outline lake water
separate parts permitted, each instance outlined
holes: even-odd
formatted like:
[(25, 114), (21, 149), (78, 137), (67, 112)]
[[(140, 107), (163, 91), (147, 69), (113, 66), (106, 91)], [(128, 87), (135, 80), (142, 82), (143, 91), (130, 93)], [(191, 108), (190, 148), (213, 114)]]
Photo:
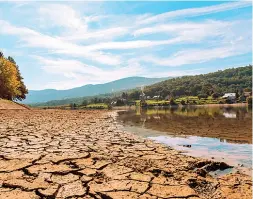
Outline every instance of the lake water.
[(239, 107), (224, 106), (204, 107), (198, 107), (181, 107), (166, 109), (142, 109), (130, 110), (119, 112), (118, 120), (126, 130), (147, 138), (151, 139), (157, 142), (165, 144), (192, 156), (201, 157), (219, 161), (223, 161), (235, 167), (234, 171), (238, 169), (248, 174), (251, 174), (252, 168), (252, 111), (245, 106)]

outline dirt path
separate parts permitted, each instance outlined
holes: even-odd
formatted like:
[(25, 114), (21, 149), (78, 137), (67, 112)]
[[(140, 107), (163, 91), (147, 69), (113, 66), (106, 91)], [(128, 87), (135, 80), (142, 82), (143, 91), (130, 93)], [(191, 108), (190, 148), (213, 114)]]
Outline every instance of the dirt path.
[(233, 174), (216, 179), (213, 178), (206, 172), (216, 168), (224, 168), (228, 165), (186, 156), (170, 148), (140, 138), (130, 133), (119, 130), (115, 121), (115, 112), (97, 111), (74, 111), (52, 110), (9, 110), (0, 112), (0, 198), (16, 199), (63, 198), (102, 198), (106, 199), (110, 198), (121, 199), (136, 198), (145, 199), (180, 198), (189, 199), (206, 198), (219, 199), (223, 198), (232, 199), (251, 198), (251, 190), (252, 182), (249, 176), (241, 174)]

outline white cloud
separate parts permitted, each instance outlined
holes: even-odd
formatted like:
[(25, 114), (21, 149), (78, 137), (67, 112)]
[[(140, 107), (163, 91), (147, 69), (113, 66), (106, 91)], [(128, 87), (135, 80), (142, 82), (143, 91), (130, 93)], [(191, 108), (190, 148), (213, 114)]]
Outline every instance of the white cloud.
[(210, 20), (206, 20), (208, 21), (193, 23), (195, 22), (187, 22), (169, 23), (152, 26), (151, 27), (138, 29), (133, 32), (133, 35), (137, 36), (149, 34), (162, 33), (171, 34), (175, 34), (183, 36), (189, 36), (189, 35), (197, 37), (201, 35), (217, 35), (221, 29), (225, 30), (228, 26), (233, 24), (232, 22), (220, 21)]
[(1, 20), (0, 21), (1, 30), (0, 28), (0, 34), (15, 35), (20, 36), (21, 41), (24, 42), (23, 47), (43, 48), (49, 50), (49, 52), (54, 53), (59, 53), (72, 56), (82, 56), (90, 59), (97, 62), (104, 64), (112, 65), (116, 65), (120, 64), (120, 56), (114, 55), (109, 54), (111, 53), (105, 53), (97, 51), (92, 51), (83, 46), (71, 43), (63, 40), (58, 37), (53, 37), (39, 33), (35, 31), (28, 28), (22, 27), (17, 27), (10, 24), (5, 21)]
[(210, 6), (197, 8), (193, 8), (177, 10), (164, 13), (149, 17), (141, 21), (139, 21), (139, 24), (142, 24), (159, 23), (163, 22), (165, 20), (176, 18), (200, 16), (200, 15), (204, 15), (221, 12), (246, 7), (252, 6), (252, 2), (250, 1), (240, 1), (238, 2), (226, 3)]
[[(206, 43), (194, 48), (186, 48), (175, 53), (169, 56), (163, 57), (159, 57), (151, 54), (151, 55), (142, 56), (135, 59), (148, 63), (152, 63), (156, 65), (163, 66), (169, 66), (171, 67), (184, 65), (189, 64), (194, 64), (207, 62), (213, 60), (231, 57), (248, 53), (252, 51), (252, 44), (248, 41), (252, 41), (251, 22), (250, 20), (239, 20), (241, 21), (225, 22), (211, 22), (210, 26), (206, 24), (201, 24), (206, 27), (203, 27), (199, 30), (187, 30), (179, 33), (181, 37), (189, 40), (190, 41), (191, 37), (194, 41), (202, 40)], [(211, 37), (211, 39), (205, 39), (207, 37)]]
[(201, 68), (186, 70), (171, 70), (171, 67), (169, 70), (165, 70), (162, 72), (156, 72), (148, 73), (143, 76), (153, 78), (166, 77), (176, 77), (188, 75), (196, 75), (205, 73), (205, 68)]
[(59, 89), (66, 89), (87, 84), (88, 83), (92, 83), (96, 84), (99, 83), (103, 83), (126, 77), (139, 75), (143, 72), (143, 68), (137, 63), (132, 62), (127, 64), (127, 65), (122, 67), (109, 70), (102, 69), (94, 66), (88, 65), (76, 60), (58, 59), (51, 59), (38, 56), (32, 56), (39, 61), (39, 64), (45, 72), (54, 74), (63, 75), (65, 78), (65, 80), (61, 82), (51, 82), (43, 87), (43, 89), (52, 87)]
[(156, 57), (152, 56), (145, 56), (140, 58), (139, 60), (141, 60), (145, 62), (151, 63), (162, 66), (167, 66), (174, 67), (188, 64), (192, 64), (203, 63), (211, 60), (225, 58), (250, 52), (250, 48), (240, 49), (243, 46), (225, 46), (223, 47), (214, 48), (208, 49), (190, 49), (186, 51), (180, 51), (171, 56), (167, 58)]
[(115, 28), (101, 29), (103, 30), (94, 31), (90, 31), (86, 33), (80, 32), (75, 33), (70, 35), (64, 36), (63, 35), (62, 39), (70, 41), (83, 41), (91, 39), (99, 40), (103, 39), (101, 40), (113, 39), (120, 36), (126, 35), (129, 31), (130, 30), (126, 27), (113, 27)]
[(43, 22), (48, 25), (53, 26), (58, 26), (66, 28), (75, 30), (76, 31), (86, 31), (87, 29), (87, 25), (78, 12), (75, 10), (70, 6), (62, 4), (55, 4), (49, 3), (51, 4), (42, 5), (40, 6), (39, 11), (40, 18), (40, 22)]
[(111, 49), (131, 49), (144, 48), (151, 47), (155, 46), (172, 44), (177, 43), (184, 41), (182, 38), (172, 38), (174, 39), (164, 40), (154, 40), (156, 41), (148, 40), (137, 40), (131, 41), (113, 42), (109, 42), (99, 43), (92, 45), (87, 46), (86, 48), (90, 50), (94, 50)]

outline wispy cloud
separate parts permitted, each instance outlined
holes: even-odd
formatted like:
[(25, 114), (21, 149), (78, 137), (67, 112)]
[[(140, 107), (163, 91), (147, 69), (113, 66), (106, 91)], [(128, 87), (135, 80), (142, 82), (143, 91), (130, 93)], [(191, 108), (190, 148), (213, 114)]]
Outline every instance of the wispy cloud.
[(39, 10), (38, 10), (40, 18), (39, 17), (41, 24), (42, 22), (50, 26), (55, 26), (62, 27), (77, 31), (86, 31), (87, 29), (87, 23), (84, 22), (86, 22), (79, 13), (70, 6), (62, 4), (54, 4), (50, 3), (52, 4), (47, 4), (40, 6)]
[(125, 27), (114, 27), (112, 28), (104, 29), (96, 31), (91, 31), (86, 33), (80, 32), (78, 32), (74, 34), (63, 36), (62, 39), (69, 41), (87, 41), (91, 39), (98, 40), (98, 41), (101, 40), (115, 39), (117, 37), (125, 35), (128, 33), (129, 33), (129, 29)]
[(60, 59), (45, 58), (40, 56), (32, 56), (39, 61), (39, 64), (45, 72), (53, 74), (63, 75), (68, 79), (64, 82), (51, 82), (43, 88), (50, 88), (53, 84), (55, 88), (57, 84), (57, 89), (65, 89), (83, 85), (85, 81), (85, 83), (103, 83), (108, 82), (115, 78), (118, 79), (126, 77), (131, 76), (141, 75), (145, 70), (137, 63), (132, 62), (122, 67), (113, 69), (103, 69), (90, 65), (84, 63), (76, 60)]
[(154, 34), (158, 33), (173, 34), (184, 36), (189, 36), (189, 35), (197, 37), (201, 35), (214, 35), (212, 36), (219, 34), (220, 30), (223, 29), (223, 30), (227, 28), (228, 26), (233, 24), (233, 22), (222, 21), (212, 20), (206, 20), (208, 21), (200, 22), (187, 22), (169, 23), (161, 24), (144, 28), (138, 29), (132, 33), (136, 36)]
[(103, 64), (116, 65), (120, 64), (120, 57), (116, 55), (111, 55), (110, 53), (106, 53), (95, 51), (90, 51), (86, 48), (83, 46), (68, 42), (63, 40), (58, 37), (54, 37), (43, 34), (40, 33), (28, 28), (14, 26), (5, 21), (1, 20), (0, 21), (0, 25), (2, 28), (1, 27), (0, 34), (16, 35), (21, 37), (20, 38), (23, 43), (23, 47), (43, 48), (49, 50), (49, 52), (54, 53), (59, 53), (67, 55), (78, 56), (83, 56), (92, 60)]
[(250, 52), (250, 48), (238, 49), (244, 47), (240, 46), (236, 46), (230, 45), (232, 46), (227, 46), (215, 48), (207, 49), (189, 49), (186, 51), (180, 51), (173, 55), (167, 58), (156, 57), (150, 56), (145, 56), (139, 59), (143, 61), (143, 62), (157, 64), (155, 65), (166, 66), (175, 67), (183, 65), (192, 64), (203, 63), (211, 60), (225, 58)]
[(192, 17), (197, 16), (204, 15), (221, 12), (230, 10), (237, 9), (245, 7), (249, 7), (252, 6), (252, 2), (250, 1), (241, 1), (237, 2), (227, 3), (210, 6), (197, 8), (192, 8), (177, 10), (164, 13), (149, 17), (139, 22), (139, 24), (143, 24), (158, 23), (164, 22), (165, 20), (178, 18), (178, 17), (182, 18), (183, 17)]

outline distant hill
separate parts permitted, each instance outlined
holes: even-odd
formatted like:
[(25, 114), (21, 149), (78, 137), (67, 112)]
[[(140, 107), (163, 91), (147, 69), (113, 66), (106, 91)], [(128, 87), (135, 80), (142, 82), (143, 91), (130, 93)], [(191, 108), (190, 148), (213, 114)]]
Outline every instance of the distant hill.
[(150, 85), (158, 82), (163, 81), (170, 78), (156, 78), (136, 77), (129, 77), (103, 84), (99, 84), (93, 85), (91, 84), (80, 87), (75, 88), (66, 90), (61, 90), (49, 89), (36, 91), (34, 90), (30, 90), (25, 100), (22, 101), (23, 103), (28, 104), (43, 102), (45, 102), (55, 100), (61, 100), (71, 98), (75, 98), (89, 96), (93, 96), (102, 94), (111, 93), (112, 91), (115, 92), (123, 90), (131, 89), (142, 86), (143, 85)]
[(252, 66), (250, 65), (248, 66), (228, 69), (224, 70), (220, 70), (216, 72), (201, 75), (189, 76), (185, 76), (166, 80), (149, 86), (145, 87), (145, 94), (150, 96), (159, 95), (165, 97), (170, 94), (175, 97), (186, 96), (196, 96), (200, 94), (210, 95), (213, 93), (217, 93), (221, 95), (225, 93), (236, 92), (240, 95), (244, 89), (252, 90)]

